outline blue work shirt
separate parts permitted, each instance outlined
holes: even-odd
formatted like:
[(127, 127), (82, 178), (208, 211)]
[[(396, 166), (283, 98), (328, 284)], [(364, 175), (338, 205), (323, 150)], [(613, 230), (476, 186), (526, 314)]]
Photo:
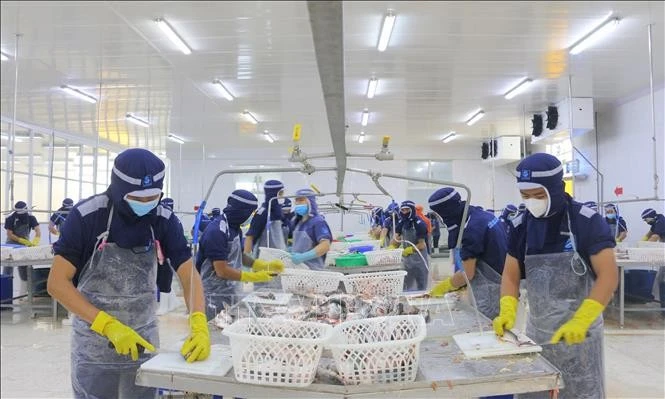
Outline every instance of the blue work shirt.
[[(4, 228), (13, 232), (22, 224), (27, 224), (31, 230), (40, 225), (39, 224), (35, 216), (28, 214), (20, 215), (14, 212), (8, 216), (5, 220)], [(30, 238), (29, 237), (22, 237), (24, 238)]]
[(236, 237), (240, 237), (238, 243), (242, 243), (243, 238), (241, 229), (230, 227), (227, 222), (226, 217), (222, 215), (213, 219), (207, 226), (200, 241), (199, 252), (197, 253), (196, 268), (200, 271), (202, 265), (207, 258), (212, 262), (217, 261), (229, 261), (228, 257), (230, 253), (230, 247)]
[(254, 238), (254, 243), (256, 243), (258, 239), (261, 235), (265, 229), (267, 223), (268, 217), (268, 209), (263, 204), (254, 214), (250, 223), (250, 226), (245, 236), (250, 236)]
[(548, 218), (548, 231), (543, 248), (539, 250), (529, 248), (527, 254), (527, 219), (534, 217), (528, 212), (522, 213), (512, 220), (512, 232), (509, 239), (508, 254), (515, 258), (519, 261), (521, 272), (524, 279), (524, 262), (525, 254), (529, 255), (568, 252), (573, 250), (569, 241), (570, 237), (566, 234), (561, 234), (568, 231), (565, 215), (568, 211), (571, 218), (570, 222), (578, 253), (590, 268), (591, 266), (590, 257), (607, 248), (614, 248), (616, 244), (608, 225), (600, 214), (578, 202), (568, 198), (564, 210)]
[[(152, 228), (155, 239), (159, 241), (165, 258), (170, 259), (172, 267), (176, 270), (191, 257), (191, 252), (186, 239), (179, 220), (174, 213), (161, 205), (159, 205), (147, 215), (141, 218), (128, 218), (122, 215), (115, 208), (107, 242), (115, 243), (122, 248), (135, 248), (142, 247), (146, 248), (152, 245)], [(107, 194), (103, 193), (91, 197), (74, 206), (60, 230), (60, 235), (58, 239), (53, 245), (54, 254), (62, 256), (77, 269), (73, 284), (77, 284), (80, 271), (86, 265), (94, 251), (98, 236), (106, 231), (109, 215), (112, 203)], [(158, 281), (169, 281), (159, 274), (171, 274), (170, 269), (160, 267), (158, 271)], [(164, 286), (159, 287), (161, 292), (170, 292), (170, 282), (168, 287)]]
[(50, 218), (50, 222), (55, 226), (59, 228), (62, 223), (66, 220), (68, 213), (69, 215), (69, 210), (64, 207), (60, 207)]
[(665, 216), (662, 214), (657, 214), (655, 223), (652, 225), (649, 231), (650, 234), (656, 234), (660, 236), (661, 241), (665, 240)]
[(296, 219), (297, 223), (293, 230), (296, 231), (304, 231), (309, 237), (315, 246), (323, 240), (328, 240), (332, 242), (332, 235), (329, 226), (323, 217), (317, 214), (309, 218), (304, 222), (299, 218)]
[[(479, 208), (474, 206), (470, 206), (467, 220), (463, 234), (461, 248), (461, 256), (462, 262), (473, 258), (482, 260), (498, 273), (502, 274), (507, 251), (507, 241), (505, 229), (503, 223), (491, 213), (484, 211)], [(450, 248), (455, 248), (457, 244), (456, 240), (458, 234), (453, 234), (455, 238), (454, 242), (449, 242)]]
[(427, 227), (424, 221), (420, 217), (416, 217), (416, 220), (406, 220), (401, 219), (397, 222), (396, 229), (396, 233), (402, 235), (402, 231), (406, 228), (411, 228), (415, 225), (416, 237), (417, 240), (426, 240), (427, 234)]

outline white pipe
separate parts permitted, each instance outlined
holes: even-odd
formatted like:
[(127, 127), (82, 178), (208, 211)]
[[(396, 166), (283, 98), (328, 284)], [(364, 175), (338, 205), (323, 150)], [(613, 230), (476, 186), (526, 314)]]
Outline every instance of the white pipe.
[(655, 117), (655, 106), (654, 91), (653, 68), (652, 39), (652, 24), (648, 24), (648, 40), (649, 62), (650, 86), (651, 123), (653, 148), (654, 186), (654, 197), (658, 198), (659, 195), (658, 190), (659, 180), (657, 162), (656, 132)]

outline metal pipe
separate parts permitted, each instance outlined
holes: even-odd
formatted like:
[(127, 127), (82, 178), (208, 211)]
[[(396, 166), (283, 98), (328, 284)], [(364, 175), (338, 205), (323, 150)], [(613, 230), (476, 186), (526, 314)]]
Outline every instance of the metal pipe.
[(15, 143), (17, 111), (18, 82), (19, 72), (19, 40), (20, 34), (15, 34), (14, 70), (15, 74), (13, 103), (12, 118), (12, 123), (10, 131), (9, 144), (9, 152), (8, 150), (10, 164), (8, 169), (9, 175), (9, 194), (10, 204), (9, 202), (10, 210), (14, 203), (14, 185), (15, 163)]
[[(651, 197), (647, 198), (641, 198), (631, 199), (625, 200), (611, 201), (612, 204), (625, 203), (643, 202), (652, 201), (665, 202), (665, 198)], [(599, 210), (601, 206), (601, 205), (605, 204), (603, 203), (604, 204), (599, 204)]]
[(29, 148), (28, 171), (29, 171), (28, 176), (28, 194), (26, 200), (27, 203), (31, 205), (33, 204), (34, 170), (34, 133), (31, 129), (29, 132)]
[(659, 196), (658, 190), (659, 180), (657, 162), (656, 132), (655, 117), (655, 107), (654, 90), (653, 67), (652, 38), (652, 24), (648, 24), (648, 41), (649, 63), (650, 85), (650, 94), (651, 116), (652, 137), (653, 147), (654, 189), (654, 198)]

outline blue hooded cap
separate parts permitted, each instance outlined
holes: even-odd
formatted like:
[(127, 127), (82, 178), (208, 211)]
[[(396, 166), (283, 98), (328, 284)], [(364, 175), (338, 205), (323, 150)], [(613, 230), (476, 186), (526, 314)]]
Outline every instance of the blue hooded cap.
[(514, 205), (512, 204), (508, 204), (503, 210), (501, 215), (501, 219), (508, 220), (509, 216), (512, 215), (516, 214), (518, 212), (518, 208)]
[(518, 205), (518, 210), (519, 212), (523, 212), (526, 211), (526, 205), (524, 203), (520, 203), (519, 207)]
[(212, 208), (211, 213), (211, 217), (213, 218), (217, 217), (221, 215), (221, 211), (220, 208), (219, 208), (215, 207), (217, 208)]
[(455, 229), (460, 226), (463, 213), (466, 202), (461, 200), (460, 194), (454, 189), (450, 187), (444, 187), (436, 191), (429, 197), (428, 202), (429, 207), (440, 216), (449, 231)]
[(301, 189), (295, 192), (297, 197), (306, 197), (309, 202), (309, 215), (314, 216), (318, 214), (318, 206), (316, 200), (316, 193), (312, 190), (308, 188), (304, 188), (306, 189)]
[(282, 213), (281, 204), (279, 204), (278, 200), (272, 200), (277, 197), (278, 193), (284, 189), (284, 186), (282, 182), (277, 180), (269, 180), (264, 183), (264, 187), (265, 199), (263, 205), (267, 211), (270, 201), (270, 216), (269, 220), (282, 220)]
[(535, 218), (528, 212), (527, 219), (527, 245), (531, 248), (538, 250), (543, 248), (549, 229), (560, 229), (561, 217), (550, 218), (555, 215), (559, 215), (565, 209), (568, 198), (564, 190), (563, 173), (563, 167), (560, 161), (552, 155), (544, 153), (535, 153), (523, 159), (516, 167), (517, 185), (520, 190), (525, 190), (537, 188), (544, 188), (549, 198), (549, 206), (543, 218)]
[(19, 201), (15, 203), (13, 210), (18, 214), (24, 214), (28, 213), (28, 211), (27, 204), (23, 201)]
[(598, 210), (598, 205), (596, 202), (592, 201), (588, 201), (584, 203), (583, 202), (583, 206), (585, 206), (597, 212)]
[(62, 207), (67, 209), (71, 209), (74, 205), (74, 201), (70, 198), (65, 198), (62, 203)]
[(169, 209), (169, 210), (173, 210), (174, 204), (174, 200), (171, 198), (166, 197), (168, 198), (163, 198), (161, 201), (161, 205)]
[[(141, 148), (132, 148), (121, 152), (115, 159), (111, 177), (111, 183), (107, 191), (113, 205), (117, 212), (125, 218), (131, 220), (139, 219), (124, 198), (128, 194), (140, 196), (149, 196), (161, 194), (165, 175), (165, 166), (161, 159), (149, 151)], [(154, 208), (148, 215), (152, 215), (156, 212)]]
[(641, 217), (642, 219), (655, 218), (657, 217), (657, 211), (651, 208), (647, 208), (642, 212)]
[[(401, 203), (399, 208), (400, 212), (399, 216), (401, 220), (409, 221), (414, 222), (417, 220), (418, 216), (416, 212), (416, 206), (414, 202), (409, 200), (406, 200)], [(403, 209), (408, 209), (410, 212), (406, 215), (402, 214), (401, 211)]]
[(229, 196), (227, 200), (227, 205), (223, 210), (223, 212), (229, 225), (235, 228), (237, 228), (248, 219), (257, 208), (258, 206), (258, 199), (250, 192), (246, 190), (234, 190)]
[(284, 203), (282, 205), (281, 204), (283, 213), (290, 213), (291, 211), (292, 206), (292, 202), (289, 198), (285, 198), (284, 201)]
[(387, 215), (390, 215), (395, 213), (398, 212), (399, 208), (399, 205), (394, 201), (392, 201), (386, 208), (384, 213)]

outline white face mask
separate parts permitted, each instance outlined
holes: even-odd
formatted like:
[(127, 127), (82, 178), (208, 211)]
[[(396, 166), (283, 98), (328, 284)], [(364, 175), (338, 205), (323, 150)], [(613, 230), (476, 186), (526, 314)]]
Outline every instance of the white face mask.
[(535, 217), (538, 218), (545, 216), (548, 210), (549, 206), (549, 199), (540, 199), (530, 198), (525, 200), (524, 199), (527, 210)]

